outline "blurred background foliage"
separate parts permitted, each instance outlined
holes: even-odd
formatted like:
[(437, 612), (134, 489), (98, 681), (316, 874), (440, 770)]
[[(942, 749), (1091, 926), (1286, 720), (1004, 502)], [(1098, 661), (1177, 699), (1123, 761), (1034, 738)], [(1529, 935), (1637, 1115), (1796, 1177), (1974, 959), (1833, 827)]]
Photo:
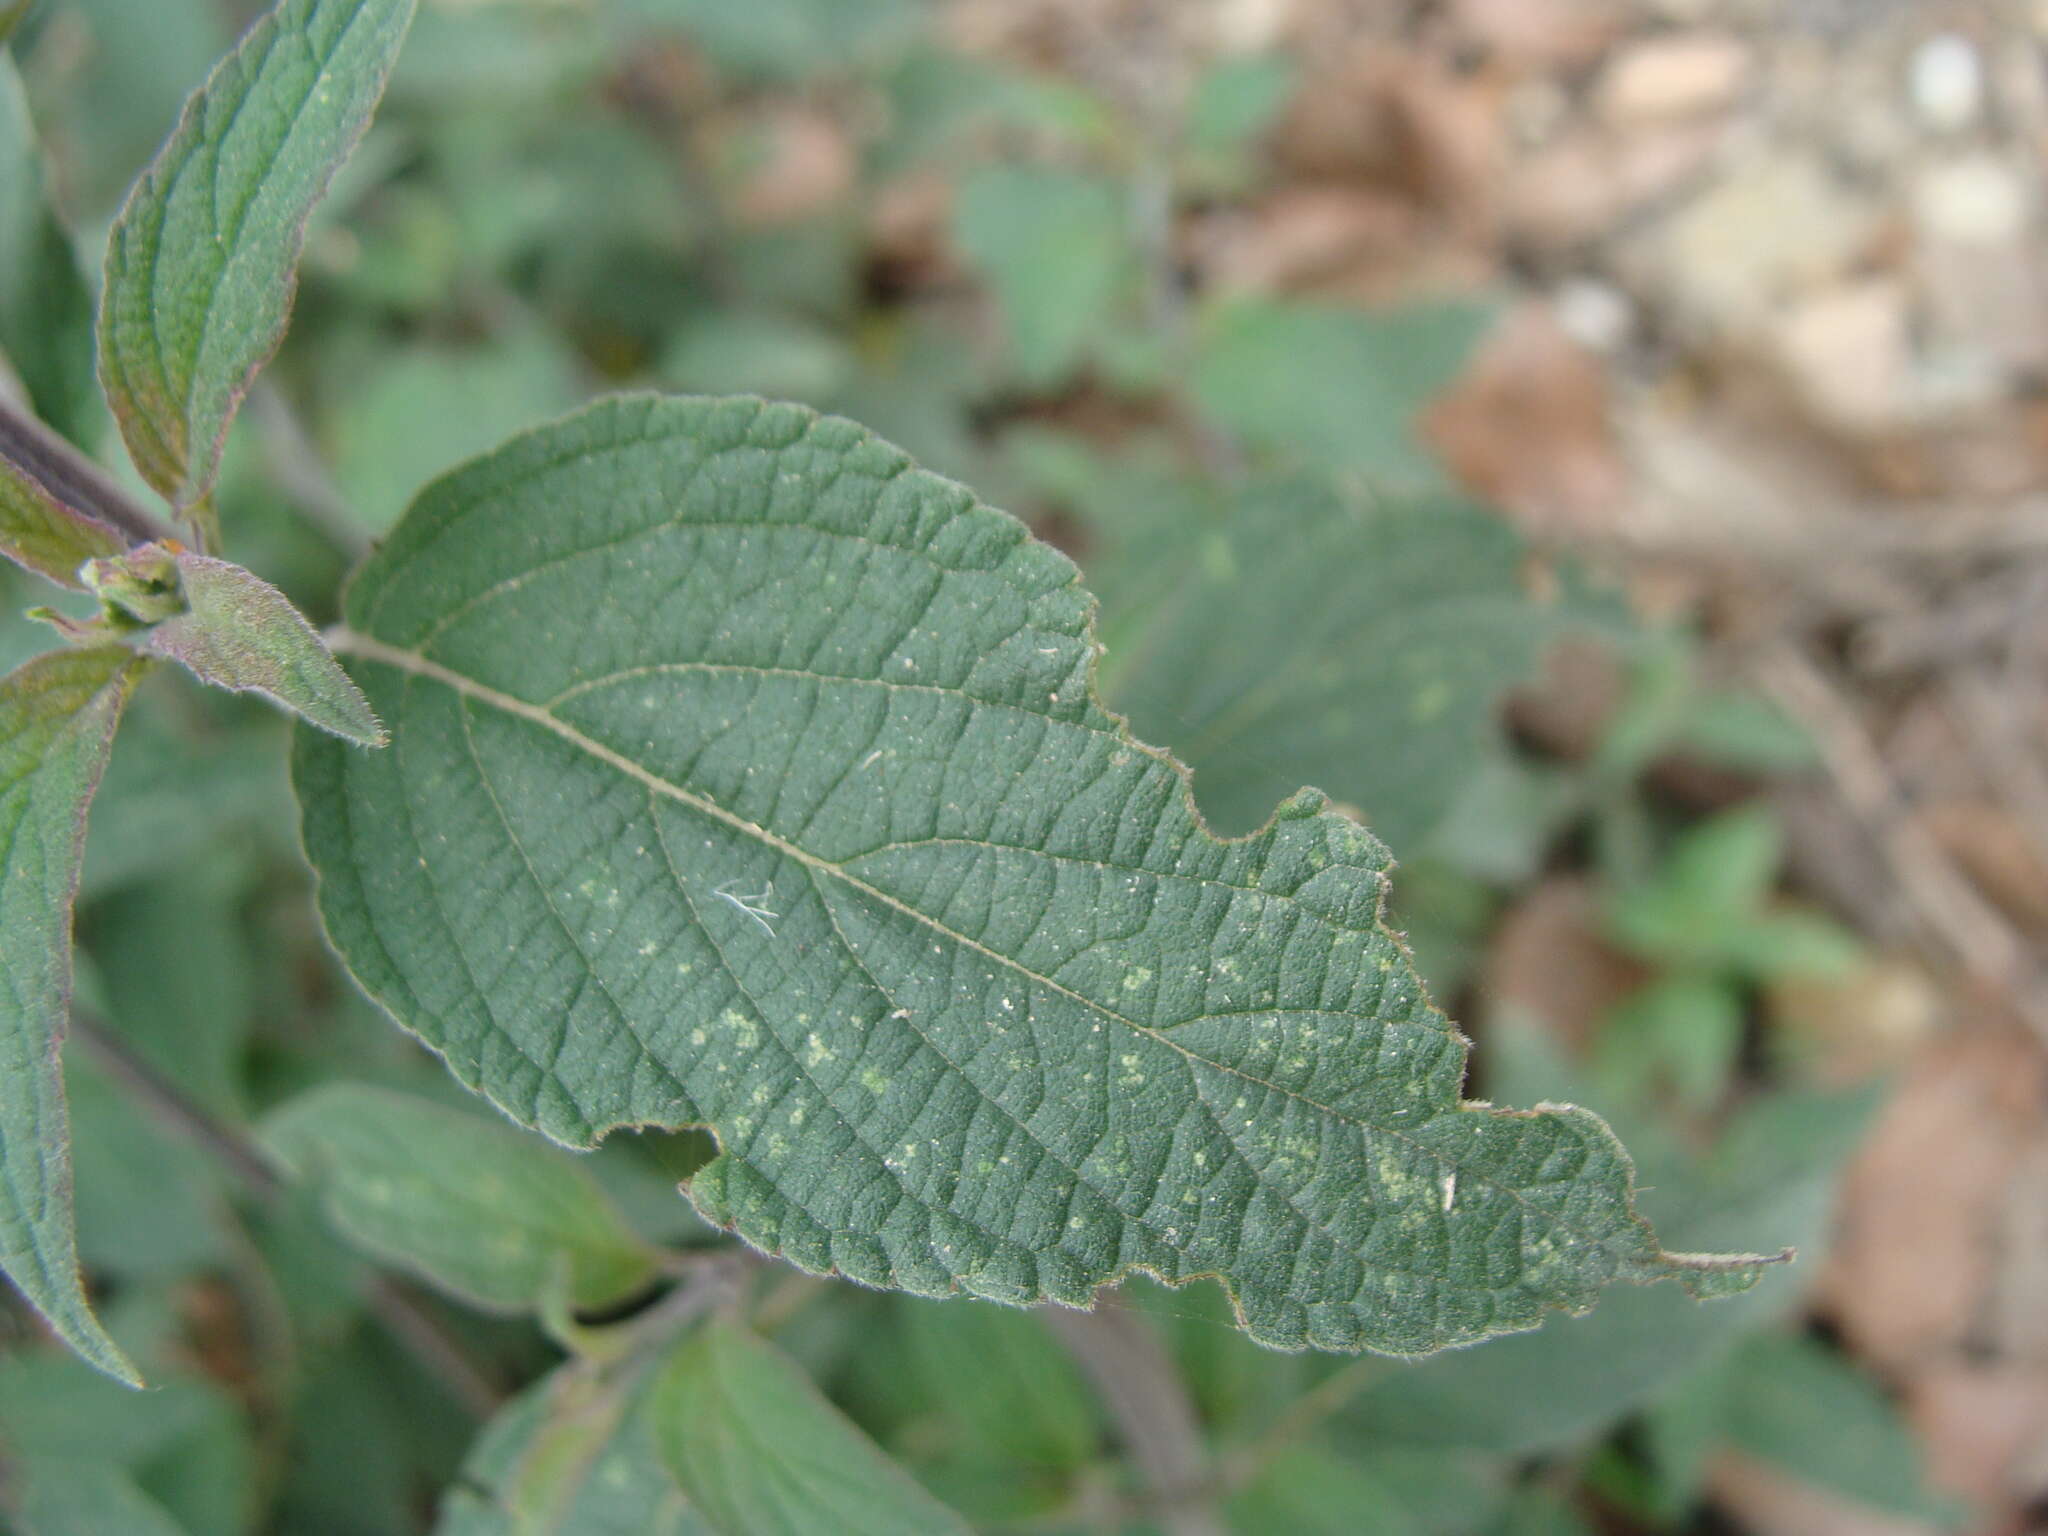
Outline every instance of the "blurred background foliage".
[[(233, 437), (220, 501), (231, 550), (324, 621), (344, 573), (440, 469), (604, 390), (754, 391), (848, 414), (1018, 514), (1075, 556), (1100, 598), (1106, 696), (1193, 766), (1195, 797), (1219, 831), (1244, 832), (1302, 781), (1356, 810), (1402, 857), (1396, 912), (1438, 997), (1478, 1040), (1473, 1094), (1597, 1107), (1639, 1157), (1646, 1210), (1673, 1249), (1801, 1249), (1752, 1294), (1702, 1309), (1670, 1287), (1612, 1291), (1591, 1316), (1421, 1363), (1264, 1354), (1232, 1331), (1218, 1294), (1131, 1284), (1120, 1299), (1217, 1481), (1198, 1510), (1162, 1508), (1129, 1407), (1114, 1412), (1043, 1315), (876, 1295), (774, 1272), (753, 1277), (757, 1324), (929, 1489), (987, 1530), (1365, 1533), (1705, 1532), (1741, 1528), (1729, 1466), (1805, 1488), (1875, 1529), (1964, 1529), (1971, 1507), (1931, 1487), (1893, 1386), (1813, 1312), (1840, 1176), (1885, 1095), (1885, 1065), (1830, 1035), (1895, 967), (1787, 873), (1782, 787), (1812, 779), (1816, 748), (1777, 704), (1723, 676), (1691, 623), (1609, 560), (1486, 506), (1489, 476), (1447, 467), (1419, 423), (1509, 322), (1510, 285), (1465, 263), (1414, 261), (1398, 283), (1315, 285), (1281, 262), (1215, 256), (1302, 180), (1301, 92), (1325, 62), (1302, 40), (1121, 5), (1096, 52), (916, 0), (425, 0), (383, 113), (311, 230), (294, 330)], [(549, 1257), (575, 1259), (567, 1306), (587, 1322), (628, 1314), (672, 1250), (711, 1242), (672, 1187), (704, 1154), (689, 1136), (622, 1138), (587, 1160), (514, 1138), (353, 992), (322, 947), (297, 849), (278, 718), (160, 675), (138, 697), (95, 811), (79, 919), (84, 1036), (70, 1050), (81, 1246), (110, 1326), (157, 1385), (131, 1396), (40, 1344), (25, 1313), (1, 1316), (0, 1431), (24, 1533), (497, 1532), (521, 1474), (573, 1407)], [(81, 251), (96, 251), (122, 193), (250, 9), (216, 0), (43, 0), (13, 42), (62, 213)], [(560, 1492), (553, 1530), (656, 1529), (627, 1481)], [(5, 575), (0, 661), (40, 648), (24, 581)], [(495, 1170), (485, 1194), (407, 1180), (428, 1165)], [(82, 406), (66, 426), (112, 458), (106, 423)], [(620, 1467), (645, 1464), (634, 1417), (612, 1435)], [(1435, 175), (1419, 139), (1400, 174)], [(524, 1392), (479, 1439), (490, 1402)]]

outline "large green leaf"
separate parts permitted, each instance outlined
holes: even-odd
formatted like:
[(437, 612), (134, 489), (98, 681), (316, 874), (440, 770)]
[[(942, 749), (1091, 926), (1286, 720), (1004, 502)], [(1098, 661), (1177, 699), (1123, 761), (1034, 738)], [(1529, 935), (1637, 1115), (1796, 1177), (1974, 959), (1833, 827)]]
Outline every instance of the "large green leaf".
[(144, 662), (122, 649), (69, 650), (37, 658), (0, 680), (0, 1267), (61, 1338), (101, 1370), (138, 1386), (141, 1379), (92, 1314), (79, 1274), (74, 1236), (67, 1120), (58, 1052), (69, 1021), (72, 970), (71, 917), (82, 855), (87, 807), (98, 783), (123, 704)]
[[(1783, 1317), (1800, 1299), (1804, 1266), (1773, 1271), (1750, 1293), (1706, 1309), (1659, 1290), (1617, 1291), (1589, 1318), (1552, 1317), (1540, 1330), (1492, 1345), (1396, 1368), (1370, 1383), (1343, 1418), (1362, 1446), (1398, 1442), (1475, 1448), (1517, 1455), (1556, 1451), (1604, 1429), (1695, 1370), (1711, 1365), (1745, 1333)], [(1702, 1246), (1734, 1238), (1795, 1245), (1810, 1262), (1825, 1250), (1837, 1176), (1867, 1126), (1876, 1095), (1861, 1089), (1835, 1092), (1783, 1092), (1747, 1105), (1706, 1155), (1693, 1157), (1653, 1126), (1627, 1127), (1645, 1168), (1646, 1199), (1664, 1229)], [(1528, 1025), (1493, 1024), (1485, 1046), (1498, 1066), (1504, 1055), (1547, 1057)], [(1571, 1066), (1552, 1062), (1539, 1077), (1555, 1091), (1572, 1094)]]
[(0, 47), (0, 350), (21, 380), (37, 413), (75, 441), (83, 441), (97, 419), (103, 420), (90, 364), (91, 299), (69, 240), (52, 215), (46, 199), (42, 159), (22, 83), (10, 56)]
[(332, 1082), (288, 1104), (265, 1123), (265, 1144), (298, 1175), (320, 1186), (335, 1224), (364, 1250), (420, 1273), (437, 1285), (477, 1305), (508, 1311), (537, 1307), (556, 1284), (578, 1308), (614, 1303), (651, 1278), (653, 1254), (630, 1230), (587, 1173), (558, 1151), (488, 1119), (368, 1085)]
[(1810, 1339), (1763, 1334), (1752, 1338), (1724, 1364), (1723, 1429), (1729, 1443), (1799, 1479), (1888, 1514), (1953, 1527), (1960, 1512), (1925, 1483), (1922, 1451), (1910, 1425), (1879, 1385), (1838, 1352)]
[(713, 1320), (685, 1341), (663, 1366), (646, 1403), (659, 1451), (672, 1473), (712, 1528), (725, 1536), (802, 1536), (828, 1529), (850, 1536), (966, 1536), (968, 1526), (932, 1497), (833, 1407), (793, 1361), (764, 1340), (722, 1320)]
[(299, 736), (295, 772), (329, 935), (368, 992), (516, 1119), (580, 1146), (621, 1125), (709, 1125), (723, 1151), (689, 1186), (706, 1217), (803, 1267), (915, 1292), (1077, 1304), (1126, 1271), (1223, 1279), (1253, 1335), (1274, 1345), (1419, 1353), (1537, 1324), (1549, 1308), (1582, 1309), (1609, 1280), (1754, 1278), (1746, 1264), (1669, 1256), (1632, 1211), (1628, 1158), (1597, 1116), (1566, 1107), (1521, 1114), (1459, 1099), (1466, 1043), (1435, 1009), (1379, 915), (1389, 858), (1378, 841), (1305, 790), (1254, 837), (1219, 842), (1195, 816), (1181, 767), (1140, 742), (1093, 697), (1090, 600), (1065, 557), (848, 422), (757, 402), (639, 398), (607, 402), (522, 438), (430, 487), (350, 588), (342, 648), (395, 739), (374, 757)]
[(1231, 833), (1256, 826), (1279, 795), (1304, 778), (1360, 811), (1377, 835), (1403, 853), (1415, 852), (1498, 754), (1500, 697), (1531, 674), (1550, 643), (1570, 627), (1621, 628), (1623, 607), (1567, 579), (1548, 597), (1530, 589), (1527, 545), (1499, 518), (1453, 494), (1369, 495), (1309, 477), (1256, 483), (1226, 497), (1140, 478), (1130, 498), (1089, 497), (1086, 507), (1098, 544), (1089, 566), (1123, 650), (1110, 656), (1106, 693), (1142, 736), (1170, 740), (1194, 770), (1197, 800), (1214, 825)]
[(1264, 299), (1228, 299), (1204, 315), (1189, 386), (1206, 413), (1259, 449), (1317, 466), (1366, 473), (1384, 485), (1435, 485), (1443, 477), (1412, 436), (1415, 413), (1454, 380), (1488, 319), (1487, 307), (1469, 302), (1414, 304), (1375, 313), (1326, 304)]
[(277, 347), (289, 313), (305, 226), (330, 179), (367, 127), (411, 17), (415, 0), (280, 0), (189, 99), (177, 128), (132, 192), (110, 236), (99, 326), (100, 375), (131, 454), (143, 477), (183, 509), (204, 499), (214, 483), (228, 426), (255, 373)]

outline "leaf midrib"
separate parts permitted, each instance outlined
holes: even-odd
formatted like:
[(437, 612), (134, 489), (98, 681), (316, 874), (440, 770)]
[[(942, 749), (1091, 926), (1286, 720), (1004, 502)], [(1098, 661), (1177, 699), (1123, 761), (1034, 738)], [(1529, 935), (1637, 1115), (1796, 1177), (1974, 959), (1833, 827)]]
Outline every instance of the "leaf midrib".
[[(444, 685), (456, 693), (537, 726), (658, 794), (723, 823), (811, 871), (829, 874), (868, 897), (957, 944), (1169, 1049), (1188, 1061), (1290, 1099), (1334, 1120), (1403, 1144), (1461, 1178), (1467, 1176), (1503, 1194), (1540, 1223), (1574, 1237), (1589, 1248), (1623, 1258), (1606, 1243), (1556, 1213), (1542, 1210), (1515, 1188), (1483, 1169), (1473, 1169), (1453, 1156), (1427, 1146), (1401, 1130), (1363, 1119), (1229, 1064), (1210, 1059), (1173, 1040), (1170, 1032), (1139, 1022), (983, 944), (857, 876), (841, 864), (819, 856), (702, 795), (676, 785), (540, 707), (493, 688), (411, 650), (395, 647), (354, 630), (340, 629), (328, 633), (331, 649)], [(1470, 1112), (1462, 1101), (1456, 1111)], [(1134, 742), (1134, 750), (1150, 750)]]

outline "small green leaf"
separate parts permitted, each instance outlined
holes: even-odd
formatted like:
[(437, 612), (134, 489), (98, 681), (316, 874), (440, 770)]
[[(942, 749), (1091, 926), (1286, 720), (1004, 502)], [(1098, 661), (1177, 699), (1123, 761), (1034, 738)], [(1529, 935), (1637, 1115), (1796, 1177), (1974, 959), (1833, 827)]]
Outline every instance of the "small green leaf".
[(143, 652), (179, 662), (205, 683), (236, 692), (256, 692), (322, 729), (359, 746), (381, 747), (387, 738), (372, 708), (301, 614), (282, 593), (236, 564), (182, 550), (170, 555), (148, 545), (118, 562), (100, 562), (87, 573), (101, 597), (138, 624), (149, 626), (134, 642)]
[(1697, 1112), (1708, 1109), (1728, 1087), (1742, 1044), (1745, 1000), (1726, 977), (1680, 970), (1651, 981), (1616, 1007), (1603, 1022), (1596, 1059), (1606, 1099), (1640, 1103), (1657, 1102), (1659, 1088), (1670, 1088), (1681, 1107)]
[(958, 1516), (937, 1502), (830, 1404), (798, 1366), (766, 1341), (722, 1320), (713, 1320), (682, 1343), (651, 1386), (648, 1407), (661, 1456), (698, 1511), (721, 1536), (805, 1536), (827, 1529), (850, 1536), (966, 1536), (968, 1528)]
[(560, 1368), (499, 1412), (483, 1431), (464, 1463), (463, 1478), (445, 1497), (434, 1536), (703, 1536), (711, 1530), (691, 1507), (662, 1459), (639, 1383), (601, 1379), (580, 1362)]
[(1272, 1345), (1419, 1353), (1538, 1324), (1550, 1308), (1585, 1309), (1607, 1281), (1688, 1277), (1702, 1262), (1667, 1257), (1631, 1207), (1631, 1165), (1603, 1121), (1573, 1107), (1518, 1113), (1460, 1100), (1466, 1043), (1433, 1006), (1380, 914), (1389, 856), (1367, 832), (1303, 791), (1245, 840), (1217, 840), (1195, 814), (1181, 766), (1135, 738), (1093, 695), (1092, 603), (1063, 555), (848, 422), (750, 400), (624, 398), (535, 431), (429, 487), (350, 587), (346, 650), (401, 746), (357, 754), (300, 732), (294, 772), (329, 934), (365, 989), (515, 1119), (579, 1146), (623, 1125), (709, 1125), (723, 1150), (689, 1185), (706, 1218), (806, 1268), (918, 1293), (1088, 1305), (1098, 1286), (1139, 1267), (1172, 1282), (1220, 1277), (1253, 1335)]
[(284, 0), (260, 20), (188, 101), (178, 127), (132, 192), (110, 236), (99, 324), (100, 377), (138, 470), (182, 511), (203, 500), (213, 487), (228, 426), (251, 381), (281, 339), (290, 309), (305, 226), (333, 174), (359, 141), (380, 96), (413, 12), (414, 0)]
[(1029, 387), (1049, 387), (1062, 381), (1076, 366), (1106, 319), (1131, 258), (1124, 211), (1115, 185), (1103, 179), (1067, 171), (1015, 166), (994, 166), (975, 171), (960, 191), (954, 234), (970, 262), (989, 277), (1002, 312), (1018, 376)]
[(320, 1186), (337, 1227), (364, 1250), (409, 1268), (443, 1289), (480, 1307), (517, 1312), (538, 1306), (566, 1263), (571, 1301), (580, 1308), (617, 1302), (650, 1279), (653, 1259), (588, 1174), (561, 1151), (477, 1115), (368, 1085), (335, 1083), (299, 1097), (268, 1119), (263, 1141), (296, 1175)]
[(1240, 152), (1275, 122), (1296, 86), (1299, 70), (1297, 62), (1282, 52), (1227, 57), (1210, 66), (1196, 82), (1188, 108), (1184, 136), (1185, 149), (1196, 155), (1217, 156)]
[(5, 404), (0, 404), (0, 555), (62, 586), (84, 590), (78, 567), (88, 560), (119, 556), (130, 542), (115, 528), (88, 513), (91, 470), (52, 439), (31, 434), (9, 419)]
[(95, 1367), (131, 1385), (141, 1386), (139, 1375), (93, 1316), (78, 1269), (73, 1223), (67, 1116), (59, 1063), (59, 1046), (68, 1027), (72, 977), (71, 918), (83, 847), (86, 814), (127, 695), (145, 663), (123, 649), (61, 651), (32, 660), (0, 681), (0, 1267), (60, 1337)]
[[(70, 241), (53, 216), (47, 198), (42, 158), (19, 72), (0, 43), (0, 351), (25, 386), (34, 411), (75, 442), (84, 442), (104, 416), (91, 366), (92, 301)], [(25, 12), (24, 4), (0, 8), (0, 41)]]
[(1218, 423), (1241, 434), (1249, 444), (1320, 467), (1363, 472), (1400, 485), (1436, 484), (1440, 474), (1412, 437), (1415, 414), (1455, 379), (1490, 317), (1486, 307), (1468, 302), (1419, 305), (1377, 313), (1302, 301), (1226, 300), (1204, 317), (1191, 384), (1197, 400)]

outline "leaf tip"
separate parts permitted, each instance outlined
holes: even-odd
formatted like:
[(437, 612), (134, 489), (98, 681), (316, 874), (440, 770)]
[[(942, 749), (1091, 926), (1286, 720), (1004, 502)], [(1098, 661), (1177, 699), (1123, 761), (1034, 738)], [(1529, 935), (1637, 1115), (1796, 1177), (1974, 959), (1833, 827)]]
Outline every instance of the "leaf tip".
[(1759, 1283), (1766, 1268), (1796, 1261), (1796, 1250), (1788, 1246), (1773, 1254), (1704, 1254), (1659, 1252), (1658, 1260), (1668, 1273), (1676, 1277), (1693, 1298), (1700, 1301), (1716, 1300), (1744, 1293)]

